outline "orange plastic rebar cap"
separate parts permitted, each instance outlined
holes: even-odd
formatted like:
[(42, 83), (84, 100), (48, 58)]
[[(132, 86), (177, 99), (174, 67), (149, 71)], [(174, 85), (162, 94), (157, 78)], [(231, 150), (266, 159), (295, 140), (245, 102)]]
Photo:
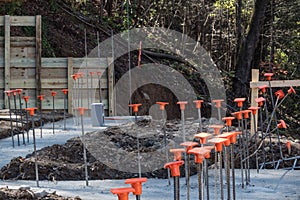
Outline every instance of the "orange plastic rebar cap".
[(28, 101), (30, 97), (31, 96), (23, 96), (24, 101), (27, 102), (28, 102)]
[(257, 110), (258, 110), (261, 108), (259, 107), (252, 106), (247, 109), (251, 110), (252, 114), (255, 115), (257, 114)]
[(226, 121), (226, 126), (232, 126), (232, 120), (236, 119), (234, 118), (236, 117), (232, 117), (228, 116), (230, 117), (223, 117), (222, 119)]
[(164, 166), (165, 169), (168, 168), (172, 171), (171, 172), (172, 177), (179, 177), (180, 175), (180, 168), (179, 170), (180, 166), (182, 166), (184, 163), (184, 161), (180, 160), (181, 161), (177, 161), (166, 163)]
[(38, 97), (40, 101), (44, 100), (44, 96), (46, 95), (38, 95), (40, 96), (36, 96)]
[(160, 110), (165, 110), (165, 106), (169, 104), (168, 102), (156, 102), (156, 105), (157, 103), (160, 107)]
[(196, 100), (192, 101), (196, 104), (196, 108), (199, 109), (201, 108), (201, 104), (205, 101), (201, 100)]
[(266, 77), (266, 80), (270, 81), (271, 80), (273, 75), (275, 74), (271, 73), (266, 73), (265, 72), (264, 77)]
[(266, 93), (266, 88), (268, 88), (268, 85), (262, 85), (264, 86), (260, 86), (258, 87), (262, 93)]
[(255, 100), (258, 104), (258, 106), (262, 107), (265, 100), (265, 98), (261, 97), (257, 98)]
[(237, 102), (237, 106), (240, 108), (243, 107), (243, 102), (247, 99), (245, 98), (236, 98), (235, 97), (234, 102)]
[(276, 126), (279, 128), (281, 128), (286, 129), (287, 127), (287, 126), (284, 120), (279, 120), (280, 123)]
[(201, 164), (203, 161), (203, 159), (208, 157), (209, 159), (210, 155), (210, 151), (212, 151), (208, 149), (203, 147), (199, 147), (197, 148), (192, 149), (187, 153), (192, 154), (193, 154), (195, 158), (193, 159), (195, 159), (195, 163)]
[(240, 111), (244, 114), (244, 118), (247, 119), (249, 118), (249, 113), (253, 112), (250, 110), (242, 110), (244, 111)]
[(278, 96), (276, 97), (280, 99), (284, 98), (285, 95), (283, 91), (281, 90), (279, 90), (275, 92), (275, 95)]
[(228, 140), (229, 139), (221, 138), (215, 138), (211, 139), (207, 142), (214, 143), (215, 145), (215, 149), (217, 152), (221, 152), (222, 150), (222, 146), (224, 142)]
[(14, 91), (10, 90), (5, 91), (3, 92), (7, 94), (7, 96), (11, 96), (9, 95)]
[(221, 108), (222, 107), (221, 103), (225, 100), (221, 99), (215, 99), (217, 100), (212, 100), (213, 103), (214, 101), (216, 108)]
[(197, 134), (193, 137), (198, 138), (200, 138), (200, 143), (202, 144), (206, 144), (206, 142), (207, 138), (212, 136), (210, 133), (202, 132)]
[(16, 89), (16, 92), (20, 95), (22, 93), (23, 89)]
[(68, 89), (62, 89), (62, 92), (66, 95), (68, 93)]
[(88, 108), (80, 107), (75, 110), (78, 110), (80, 115), (84, 115), (84, 111)]
[(34, 115), (35, 110), (37, 110), (37, 108), (35, 107), (31, 107), (33, 108), (25, 108), (25, 110), (29, 111), (29, 115), (32, 116)]
[(170, 149), (170, 152), (174, 154), (174, 159), (175, 161), (179, 161), (182, 160), (182, 152), (185, 152), (185, 149), (178, 148), (176, 149)]
[(110, 190), (111, 193), (113, 194), (117, 194), (118, 196), (118, 200), (129, 200), (128, 195), (131, 191), (132, 193), (135, 192), (135, 189), (131, 187), (126, 187), (128, 188), (115, 188)]
[(180, 105), (180, 110), (185, 110), (185, 105), (189, 102), (185, 101), (180, 101), (176, 103)]
[(91, 72), (93, 71), (89, 72), (90, 77), (91, 76), (93, 76), (97, 73), (95, 72)]
[(228, 140), (224, 142), (225, 147), (226, 146), (229, 146), (231, 143), (231, 138), (235, 136), (236, 135), (235, 132), (226, 132), (222, 134), (217, 136), (219, 138), (223, 138), (228, 139)]
[(143, 104), (128, 104), (130, 105), (128, 106), (133, 108), (133, 112), (136, 113), (138, 112), (138, 107), (142, 105)]
[(57, 92), (52, 91), (51, 93), (52, 97), (55, 97), (57, 93)]
[(238, 112), (231, 113), (239, 120), (242, 120), (243, 119), (243, 115), (241, 114), (244, 114), (240, 111)]
[(191, 150), (194, 146), (197, 146), (199, 144), (196, 142), (187, 141), (179, 144), (181, 145), (179, 146), (184, 146), (186, 150), (186, 153), (188, 153), (190, 149)]
[(132, 193), (135, 195), (141, 195), (142, 193), (142, 183), (147, 181), (147, 178), (141, 177), (143, 178), (133, 178), (127, 179), (125, 180), (125, 184), (131, 184), (131, 187), (135, 189), (136, 190)]
[(213, 128), (214, 130), (214, 134), (216, 135), (220, 134), (220, 130), (225, 126), (221, 125), (210, 125), (209, 128)]
[(296, 94), (296, 92), (294, 88), (292, 87), (290, 87), (289, 91), (288, 89), (288, 94)]

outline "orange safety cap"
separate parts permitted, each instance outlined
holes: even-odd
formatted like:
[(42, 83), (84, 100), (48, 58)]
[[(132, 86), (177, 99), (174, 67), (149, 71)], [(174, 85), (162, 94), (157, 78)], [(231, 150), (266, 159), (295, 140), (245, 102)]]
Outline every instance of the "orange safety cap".
[(235, 97), (234, 102), (236, 102), (238, 107), (240, 108), (243, 107), (243, 102), (247, 99), (245, 98), (236, 98)]
[(174, 160), (176, 161), (180, 161), (182, 158), (182, 152), (185, 152), (185, 149), (178, 148), (176, 149), (170, 149), (170, 152), (174, 154)]
[(165, 169), (168, 168), (172, 171), (171, 172), (172, 177), (179, 177), (180, 175), (180, 165), (181, 167), (184, 163), (184, 161), (180, 160), (182, 161), (177, 161), (166, 163), (164, 166)]
[(216, 135), (220, 134), (220, 130), (225, 126), (221, 125), (210, 125), (209, 128), (213, 128), (214, 130), (214, 134)]
[(14, 91), (11, 90), (7, 90), (9, 91), (5, 91), (3, 92), (7, 94), (7, 96), (11, 96), (9, 95)]
[(286, 146), (288, 150), (288, 153), (290, 156), (291, 152), (291, 143), (292, 142), (288, 141), (286, 142)]
[(31, 107), (33, 108), (25, 108), (25, 110), (29, 111), (29, 115), (32, 116), (34, 115), (35, 110), (37, 110), (37, 108), (35, 107)]
[(286, 129), (287, 127), (287, 126), (284, 120), (279, 120), (280, 123), (276, 126), (279, 128), (281, 128)]
[(288, 89), (288, 94), (296, 94), (296, 92), (293, 87), (290, 87), (289, 91)]
[(234, 118), (236, 117), (223, 117), (222, 119), (226, 121), (226, 126), (232, 126), (232, 120), (236, 119)]
[(222, 150), (222, 146), (225, 141), (228, 141), (228, 139), (222, 138), (215, 138), (211, 139), (207, 142), (214, 143), (215, 145), (215, 149), (217, 152), (221, 152)]
[(165, 110), (165, 106), (169, 104), (168, 102), (156, 102), (156, 105), (157, 103), (160, 107), (160, 110)]
[(213, 103), (214, 101), (216, 108), (221, 108), (222, 107), (221, 103), (225, 100), (221, 99), (216, 99), (218, 100), (212, 100)]
[(190, 152), (188, 151), (190, 150), (195, 146), (196, 146), (200, 145), (196, 142), (186, 141), (188, 142), (184, 142), (180, 144), (180, 146), (184, 146), (186, 150), (186, 153)]
[(52, 91), (51, 93), (52, 97), (55, 97), (57, 93), (57, 92)]
[(201, 108), (201, 104), (205, 101), (201, 100), (196, 100), (192, 101), (195, 103), (197, 109), (200, 109)]
[(125, 184), (131, 184), (131, 187), (135, 189), (136, 190), (132, 193), (135, 195), (141, 195), (142, 193), (142, 183), (147, 181), (147, 178), (141, 177), (143, 178), (133, 178), (127, 179), (125, 180)]
[(243, 115), (241, 114), (244, 114), (240, 111), (232, 113), (238, 120), (242, 120), (243, 119)]
[(276, 97), (280, 99), (284, 98), (285, 95), (283, 91), (281, 90), (279, 90), (275, 92), (275, 95), (278, 96)]
[(138, 107), (142, 105), (143, 104), (128, 104), (130, 105), (128, 106), (133, 108), (133, 112), (136, 113), (138, 112)]
[(242, 110), (244, 111), (240, 111), (244, 114), (244, 118), (247, 119), (249, 118), (249, 113), (253, 112), (250, 110)]
[(266, 80), (270, 81), (271, 80), (273, 75), (275, 74), (271, 73), (266, 73), (265, 72), (264, 77), (266, 77)]
[(46, 95), (40, 95), (38, 96), (37, 96), (40, 101), (43, 101), (44, 100), (44, 96)]
[(31, 96), (23, 96), (24, 101), (27, 102), (28, 102), (28, 101), (30, 97)]
[(23, 89), (16, 89), (16, 92), (20, 95), (22, 93)]
[(80, 107), (75, 110), (78, 110), (80, 115), (84, 115), (84, 111), (88, 108)]
[(128, 195), (131, 191), (132, 193), (135, 192), (135, 189), (131, 187), (126, 187), (128, 188), (115, 188), (110, 190), (111, 193), (113, 194), (117, 194), (118, 196), (118, 200), (129, 200)]
[(259, 107), (252, 106), (247, 109), (251, 110), (252, 114), (255, 115), (257, 114), (257, 110), (258, 110), (261, 108)]
[(202, 132), (197, 134), (193, 137), (198, 138), (200, 138), (200, 143), (202, 144), (206, 144), (206, 142), (207, 138), (212, 136), (210, 133)]
[(264, 86), (260, 86), (258, 87), (262, 93), (266, 93), (266, 88), (268, 88), (268, 85), (262, 85)]
[(185, 105), (189, 102), (185, 101), (180, 101), (176, 103), (179, 105), (180, 105), (180, 110), (185, 110)]
[(259, 107), (262, 107), (265, 100), (265, 98), (261, 97), (257, 98), (254, 100), (257, 102)]
[(66, 95), (68, 93), (68, 89), (62, 89), (62, 92)]

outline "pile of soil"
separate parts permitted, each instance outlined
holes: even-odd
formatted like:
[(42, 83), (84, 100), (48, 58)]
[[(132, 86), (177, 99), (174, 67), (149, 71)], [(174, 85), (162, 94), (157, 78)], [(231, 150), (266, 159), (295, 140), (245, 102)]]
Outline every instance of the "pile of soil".
[[(139, 146), (142, 171), (142, 176), (150, 178), (167, 178), (167, 170), (163, 169), (163, 166), (166, 162), (164, 136), (162, 129), (162, 121), (157, 121), (149, 119), (143, 119), (135, 123), (130, 123), (120, 126), (110, 127), (103, 131), (97, 131), (88, 133), (82, 138), (73, 138), (69, 140), (63, 145), (53, 145), (37, 151), (39, 171), (39, 179), (55, 181), (60, 180), (84, 180), (83, 142), (85, 143), (87, 150), (88, 172), (90, 180), (109, 179), (124, 179), (138, 176), (137, 170), (138, 166), (137, 152)], [(1, 169), (0, 178), (5, 179), (35, 180), (34, 159), (34, 154), (29, 154), (24, 158), (20, 157), (12, 159), (10, 163), (5, 166)], [(180, 121), (176, 120), (172, 120), (166, 122), (166, 136), (168, 144), (168, 149), (173, 148), (179, 148), (182, 141), (182, 129)], [(197, 121), (186, 121), (186, 140), (191, 142), (194, 138), (194, 134), (198, 132), (198, 125)], [(282, 146), (284, 156), (288, 157), (300, 155), (300, 144), (292, 142), (292, 150), (290, 156), (284, 143)], [(213, 129), (207, 127), (210, 124), (217, 123), (217, 121), (203, 119), (204, 131), (213, 133)], [(235, 145), (235, 167), (240, 168), (239, 154), (241, 151), (239, 145)], [(279, 148), (274, 137), (271, 142), (274, 144), (275, 160), (280, 159)], [(273, 159), (267, 141), (264, 148), (267, 152), (266, 161), (270, 161)], [(191, 175), (198, 173), (193, 160), (193, 156), (191, 156)], [(255, 169), (255, 156), (250, 157), (250, 167)], [(208, 159), (208, 165), (212, 167), (214, 162), (214, 152), (212, 152), (211, 159)], [(285, 162), (283, 167), (292, 166), (293, 161)], [(261, 164), (263, 158), (261, 150), (259, 150), (259, 160)], [(254, 146), (255, 140), (250, 140), (251, 146)], [(254, 152), (255, 148), (250, 148), (250, 155)], [(169, 154), (169, 161), (173, 160), (173, 155)], [(184, 176), (184, 167), (182, 167), (181, 175)], [(270, 168), (275, 167), (270, 165), (265, 167)], [(282, 142), (285, 143), (286, 139), (282, 138)], [(137, 135), (140, 140), (137, 142)], [(300, 166), (300, 162), (296, 164)]]
[(38, 193), (34, 193), (29, 187), (21, 187), (18, 189), (12, 189), (4, 188), (0, 188), (0, 199), (7, 200), (23, 199), (30, 200), (81, 200), (81, 198), (77, 197), (73, 198), (63, 197), (59, 195), (56, 194), (56, 192), (50, 193), (48, 193), (44, 191)]

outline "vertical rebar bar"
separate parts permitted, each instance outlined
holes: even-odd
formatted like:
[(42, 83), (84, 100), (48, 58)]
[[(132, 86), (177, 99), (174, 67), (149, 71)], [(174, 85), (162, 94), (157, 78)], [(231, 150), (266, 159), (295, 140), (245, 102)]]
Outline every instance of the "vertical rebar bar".
[(10, 97), (10, 93), (7, 93), (8, 99), (9, 112), (10, 118), (10, 127), (11, 131), (10, 129), (11, 133), (12, 143), (13, 149), (15, 147), (14, 138), (14, 134), (12, 120), (12, 115), (11, 106)]
[(231, 193), (230, 190), (230, 157), (229, 148), (231, 147), (227, 146), (229, 147), (225, 147), (225, 153), (226, 169), (226, 174), (227, 190), (227, 200), (230, 200)]
[(84, 160), (85, 176), (86, 187), (87, 186), (89, 185), (88, 178), (88, 173), (87, 160), (87, 156), (85, 144), (84, 140), (83, 136), (84, 138), (84, 126), (83, 119), (83, 115), (79, 115), (81, 116), (81, 120), (82, 136), (83, 152)]
[(232, 178), (232, 192), (233, 200), (237, 199), (236, 198), (235, 183), (235, 172), (234, 157), (234, 144), (231, 144), (230, 149), (231, 158), (231, 162)]
[(175, 176), (174, 179), (174, 200), (180, 200), (180, 179), (179, 178), (181, 177)]
[[(165, 151), (166, 159), (166, 163), (170, 162), (169, 161), (169, 152), (167, 147), (168, 141), (167, 143), (166, 127), (166, 120), (164, 114), (164, 110), (162, 110), (163, 127), (164, 141)], [(168, 185), (172, 184), (171, 183), (170, 178), (171, 180), (170, 170), (168, 167), (167, 171), (168, 181)]]
[(21, 90), (22, 89), (18, 90), (19, 102), (20, 113), (21, 125), (20, 130), (22, 133), (23, 145), (25, 145), (25, 138), (23, 126), (24, 122), (23, 124), (23, 118), (22, 107), (21, 94)]
[(219, 154), (219, 162), (218, 160), (219, 164), (219, 168), (220, 184), (220, 190), (221, 190), (220, 192), (221, 200), (224, 200), (224, 192), (223, 179), (223, 175), (222, 170), (223, 172), (222, 165), (222, 151), (220, 151)]
[(33, 135), (34, 151), (35, 167), (36, 182), (37, 186), (38, 188), (39, 186), (39, 180), (38, 165), (37, 160), (36, 145), (35, 130), (33, 116), (32, 117), (32, 127)]
[(14, 100), (15, 116), (16, 114), (15, 118), (16, 116), (16, 132), (17, 136), (18, 146), (20, 146), (19, 130), (18, 125), (18, 117), (17, 110), (16, 97), (16, 93), (14, 90), (13, 94), (14, 92), (13, 96)]
[(52, 95), (53, 99), (52, 97), (53, 101), (52, 113), (52, 117), (53, 127), (52, 126), (53, 129), (53, 134), (55, 134), (55, 111), (54, 113), (55, 107), (55, 95)]
[[(26, 125), (27, 139), (27, 143), (29, 143), (29, 121), (28, 112), (26, 112)], [(28, 107), (28, 104), (26, 100), (25, 103), (25, 111)]]

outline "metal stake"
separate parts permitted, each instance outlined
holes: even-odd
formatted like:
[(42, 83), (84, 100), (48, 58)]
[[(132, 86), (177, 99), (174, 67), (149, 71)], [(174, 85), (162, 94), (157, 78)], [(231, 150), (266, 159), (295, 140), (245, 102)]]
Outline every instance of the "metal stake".
[(19, 101), (20, 113), (21, 125), (20, 130), (22, 133), (23, 145), (25, 145), (25, 139), (23, 127), (23, 117), (22, 108), (21, 95), (22, 89), (16, 89), (17, 93), (18, 91)]
[[(27, 143), (29, 143), (29, 121), (28, 112), (26, 112), (26, 125), (27, 139)], [(28, 107), (28, 102), (29, 96), (24, 96), (23, 98), (25, 102), (25, 111)]]
[(12, 141), (12, 145), (14, 149), (15, 146), (14, 141), (14, 134), (12, 122), (12, 113), (11, 108), (10, 95), (12, 91), (3, 91), (7, 94), (8, 100), (9, 113), (10, 117), (10, 129)]

